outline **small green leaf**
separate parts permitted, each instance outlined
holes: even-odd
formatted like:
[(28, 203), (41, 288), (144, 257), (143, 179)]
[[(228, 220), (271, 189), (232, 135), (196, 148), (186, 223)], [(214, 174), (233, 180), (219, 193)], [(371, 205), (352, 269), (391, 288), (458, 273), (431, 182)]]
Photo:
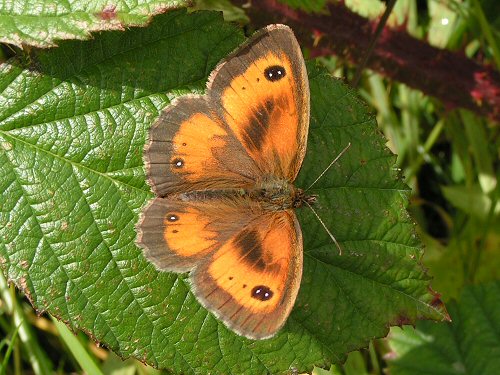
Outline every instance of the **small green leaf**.
[(153, 197), (145, 181), (142, 153), (148, 129), (164, 107), (177, 95), (204, 90), (207, 77), (217, 63), (244, 40), (240, 32), (215, 13), (176, 11), (157, 17), (147, 28), (101, 34), (89, 42), (63, 42), (58, 49), (42, 52), (25, 68), (13, 61), (0, 67), (0, 264), (9, 279), (24, 291), (38, 310), (45, 310), (67, 323), (73, 329), (82, 329), (123, 357), (134, 356), (148, 363), (180, 373), (281, 373), (293, 369), (311, 372), (313, 365), (324, 367), (343, 360), (347, 352), (367, 345), (370, 339), (387, 335), (389, 325), (423, 318), (442, 319), (447, 316), (432, 304), (434, 297), (428, 290), (429, 279), (418, 263), (422, 251), (405, 208), (408, 202), (408, 188), (399, 180), (393, 167), (394, 157), (387, 149), (371, 114), (350, 89), (313, 64), (309, 64), (312, 107), (308, 151), (296, 185), (306, 188), (350, 141), (351, 148), (310, 191), (318, 196), (316, 211), (344, 248), (342, 256), (310, 209), (297, 210), (304, 237), (304, 275), (295, 308), (282, 331), (271, 340), (253, 341), (237, 336), (198, 304), (183, 276), (156, 271), (135, 244), (135, 228), (142, 206)]
[(300, 0), (280, 0), (278, 1), (289, 6), (295, 9), (299, 9), (307, 12), (314, 13), (312, 12), (318, 13), (322, 11), (324, 11), (325, 5), (327, 4), (327, 0), (304, 1)]
[(500, 367), (500, 282), (493, 282), (465, 288), (458, 303), (454, 301), (447, 305), (452, 321), (448, 323), (418, 322), (416, 329), (407, 326), (403, 329), (394, 328), (391, 332), (390, 344), (396, 358), (390, 361), (390, 373), (396, 375), (407, 375), (434, 374), (438, 375), (467, 374), (472, 375), (497, 374)]
[(48, 47), (55, 46), (57, 40), (74, 39), (87, 39), (91, 38), (91, 32), (107, 30), (122, 30), (131, 26), (142, 26), (148, 23), (154, 15), (164, 12), (169, 9), (179, 8), (190, 4), (191, 0), (139, 0), (132, 2), (121, 0), (110, 1), (106, 0), (93, 0), (89, 1), (75, 0), (64, 1), (40, 0), (34, 2), (30, 0), (18, 0), (14, 1), (0, 1), (0, 42), (13, 44), (18, 46), (29, 45), (40, 47)]
[(225, 21), (235, 22), (241, 24), (249, 24), (249, 19), (245, 12), (243, 8), (235, 5), (229, 0), (197, 0), (194, 5), (193, 9), (200, 10), (213, 10), (222, 11)]
[[(492, 207), (492, 198), (482, 190), (481, 186), (478, 185), (466, 186), (455, 185), (457, 186), (443, 186), (442, 189), (444, 195), (448, 201), (456, 207), (462, 210), (468, 214), (477, 218), (483, 221), (486, 221)], [(500, 214), (500, 203), (497, 201), (493, 210), (493, 214), (496, 220)]]

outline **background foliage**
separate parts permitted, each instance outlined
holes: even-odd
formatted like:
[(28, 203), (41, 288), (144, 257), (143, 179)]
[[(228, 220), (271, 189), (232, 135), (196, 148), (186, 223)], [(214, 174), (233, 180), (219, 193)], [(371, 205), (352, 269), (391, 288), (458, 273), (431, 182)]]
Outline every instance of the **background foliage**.
[[(304, 280), (297, 305), (283, 334), (272, 340), (256, 343), (236, 337), (196, 304), (182, 278), (157, 272), (142, 258), (134, 243), (134, 224), (143, 203), (152, 196), (144, 182), (141, 153), (145, 132), (160, 110), (176, 95), (203, 90), (206, 77), (216, 63), (243, 40), (242, 32), (213, 13), (188, 14), (181, 10), (150, 18), (155, 14), (183, 5), (179, 2), (137, 2), (133, 8), (122, 2), (113, 8), (97, 1), (85, 7), (75, 0), (61, 10), (40, 2), (40, 7), (0, 5), (0, 30), (5, 64), (1, 68), (0, 178), (3, 194), (0, 202), (1, 264), (7, 275), (40, 311), (48, 310), (75, 330), (79, 328), (122, 355), (181, 372), (282, 372), (293, 368), (314, 373), (382, 373), (388, 366), (393, 374), (447, 373), (488, 373), (498, 362), (500, 296), (498, 292), (499, 226), (498, 180), (499, 172), (498, 102), (500, 97), (497, 3), (493, 1), (436, 2), (418, 3), (409, 0), (398, 2), (367, 63), (363, 62), (364, 24), (373, 29), (385, 7), (375, 0), (351, 3), (254, 1), (249, 9), (236, 1), (202, 1), (193, 5), (198, 9), (223, 9), (225, 19), (242, 23), (248, 32), (268, 22), (284, 22), (292, 25), (306, 54), (324, 65), (335, 75), (355, 82), (360, 65), (365, 66), (358, 88), (362, 97), (375, 109), (379, 127), (398, 159), (392, 159), (375, 131), (373, 118), (351, 91), (327, 76), (324, 69), (309, 63), (312, 104), (311, 136), (306, 159), (298, 184), (306, 185), (349, 139), (354, 147), (316, 188), (326, 203), (319, 211), (347, 250), (340, 258), (310, 213), (300, 212), (306, 251)], [(89, 373), (156, 373), (133, 359), (122, 362), (116, 355), (93, 344), (83, 333), (73, 336), (65, 325), (46, 314), (39, 318), (2, 275), (0, 282), (0, 364), (2, 373), (85, 371)], [(388, 339), (370, 341), (368, 349), (345, 354), (368, 344), (368, 340), (386, 335), (388, 325), (409, 323), (420, 317), (443, 319), (438, 297), (428, 289), (428, 278), (417, 264), (422, 251), (404, 211), (407, 191), (394, 172), (393, 162), (412, 189), (410, 211), (426, 249), (422, 261), (450, 312), (452, 323), (419, 322), (415, 328), (393, 329)], [(334, 32), (323, 28), (325, 20), (343, 13), (343, 21)], [(353, 220), (363, 216), (366, 229), (351, 230)], [(400, 39), (414, 49), (388, 48)], [(437, 87), (433, 77), (443, 77), (442, 60), (447, 76)], [(376, 187), (372, 197), (359, 192), (368, 187)], [(32, 48), (55, 45), (59, 47), (45, 51)], [(87, 42), (61, 41), (90, 38)], [(92, 34), (96, 30), (119, 30)], [(382, 239), (389, 245), (375, 246)]]

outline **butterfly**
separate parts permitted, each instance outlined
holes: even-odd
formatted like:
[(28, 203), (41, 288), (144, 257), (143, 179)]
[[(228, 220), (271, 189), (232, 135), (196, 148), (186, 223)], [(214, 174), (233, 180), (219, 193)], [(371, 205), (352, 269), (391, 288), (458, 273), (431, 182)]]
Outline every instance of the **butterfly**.
[(291, 29), (283, 25), (270, 25), (256, 33), (218, 65), (209, 77), (206, 95), (188, 95), (177, 98), (165, 109), (151, 128), (144, 154), (148, 181), (156, 196), (144, 209), (138, 225), (138, 244), (143, 248), (145, 256), (161, 270), (178, 273), (188, 272), (192, 291), (200, 303), (236, 333), (251, 339), (264, 339), (275, 335), (287, 320), (299, 290), (302, 275), (303, 259), (302, 233), (294, 209), (316, 200), (293, 185), (305, 155), (308, 133), (310, 109), (309, 85), (304, 60), (298, 43)]

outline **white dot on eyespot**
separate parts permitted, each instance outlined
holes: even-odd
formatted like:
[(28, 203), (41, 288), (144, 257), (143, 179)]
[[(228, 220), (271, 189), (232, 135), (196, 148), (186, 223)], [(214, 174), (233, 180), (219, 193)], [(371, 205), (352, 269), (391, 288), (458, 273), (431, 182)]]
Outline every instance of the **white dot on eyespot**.
[(180, 167), (181, 165), (182, 167), (182, 162), (181, 161), (177, 161), (176, 164), (176, 166)]

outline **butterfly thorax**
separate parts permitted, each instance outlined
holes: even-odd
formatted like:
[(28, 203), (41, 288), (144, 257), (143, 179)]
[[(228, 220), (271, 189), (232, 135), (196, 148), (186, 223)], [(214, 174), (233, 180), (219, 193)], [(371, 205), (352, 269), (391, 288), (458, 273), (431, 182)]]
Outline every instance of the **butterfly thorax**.
[(277, 211), (301, 207), (305, 202), (312, 203), (315, 201), (315, 197), (306, 195), (303, 190), (295, 187), (291, 183), (284, 179), (273, 177), (269, 177), (255, 184), (253, 189), (249, 190), (249, 194), (252, 200), (259, 202), (263, 209), (269, 211)]

